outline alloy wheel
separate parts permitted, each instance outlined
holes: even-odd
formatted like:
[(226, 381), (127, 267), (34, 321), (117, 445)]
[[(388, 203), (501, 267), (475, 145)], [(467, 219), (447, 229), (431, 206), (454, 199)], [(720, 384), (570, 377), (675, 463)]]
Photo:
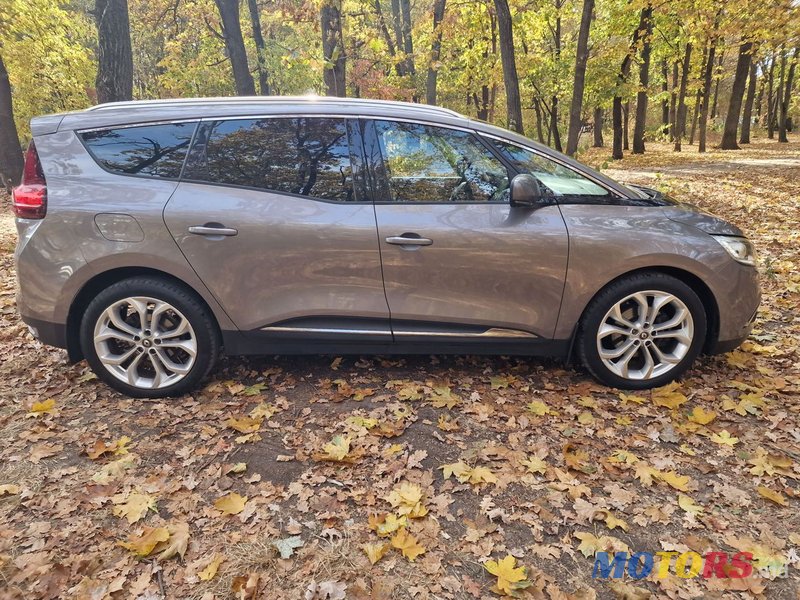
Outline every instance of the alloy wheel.
[(598, 354), (605, 367), (618, 376), (630, 380), (648, 380), (661, 376), (675, 368), (689, 353), (694, 337), (694, 323), (691, 312), (683, 301), (674, 295), (663, 291), (649, 290), (630, 294), (613, 305), (602, 320), (596, 336)]
[(102, 312), (95, 325), (93, 341), (97, 356), (102, 364), (114, 377), (127, 384), (142, 389), (160, 389), (171, 386), (183, 379), (193, 368), (197, 354), (197, 338), (190, 322), (178, 309), (166, 302), (155, 298), (138, 296), (125, 298), (114, 302)]

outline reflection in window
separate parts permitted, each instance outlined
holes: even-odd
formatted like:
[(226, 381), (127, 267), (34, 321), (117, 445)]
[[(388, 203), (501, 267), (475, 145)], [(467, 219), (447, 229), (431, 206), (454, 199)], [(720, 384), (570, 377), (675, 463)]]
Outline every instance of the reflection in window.
[(267, 118), (258, 119), (217, 121), (210, 125), (210, 130), (201, 136), (187, 170), (186, 178), (224, 184), (238, 185), (338, 201), (353, 201), (352, 173), (347, 132), (344, 119), (316, 118)]
[(475, 136), (467, 132), (412, 123), (381, 121), (376, 121), (376, 127), (386, 165), (393, 200), (400, 202), (489, 202), (506, 201), (508, 197), (508, 174), (505, 168)]
[(110, 170), (122, 173), (167, 178), (178, 178), (195, 128), (197, 123), (175, 123), (167, 124), (129, 127), (99, 131), (84, 132), (82, 137), (92, 155), (101, 165)]
[(493, 142), (520, 172), (531, 174), (537, 178), (547, 192), (555, 196), (608, 196), (609, 192), (604, 188), (596, 184), (577, 172), (548, 159), (540, 155), (508, 142), (493, 140)]

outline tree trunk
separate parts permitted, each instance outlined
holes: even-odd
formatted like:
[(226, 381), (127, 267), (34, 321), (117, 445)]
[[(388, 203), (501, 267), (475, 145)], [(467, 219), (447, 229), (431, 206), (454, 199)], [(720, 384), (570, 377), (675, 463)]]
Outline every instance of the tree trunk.
[(796, 47), (793, 53), (787, 77), (780, 107), (778, 128), (779, 136), (779, 142), (785, 143), (788, 142), (787, 131), (787, 123), (788, 111), (790, 106), (791, 94), (798, 55), (800, 51), (800, 47)]
[[(558, 109), (559, 101), (558, 95), (554, 94), (551, 99), (550, 125), (553, 143), (553, 148), (559, 152), (563, 152), (559, 130), (559, 113)], [(560, 12), (556, 15), (556, 24), (554, 32), (554, 38), (555, 60), (556, 64), (560, 63), (561, 49), (561, 28), (562, 22)]]
[(723, 72), (724, 48), (720, 53), (718, 66), (714, 76), (714, 92), (710, 119), (715, 119), (717, 115), (718, 100), (720, 83)]
[(597, 106), (594, 110), (593, 141), (593, 147), (603, 147), (604, 143), (603, 136), (603, 109)]
[(430, 105), (435, 105), (437, 98), (437, 81), (442, 42), (442, 23), (444, 16), (446, 0), (434, 0), (433, 13), (433, 38), (431, 44), (431, 51), (430, 62), (428, 67), (426, 85), (426, 103)]
[(675, 93), (670, 96), (669, 89), (669, 63), (665, 56), (661, 63), (661, 92), (664, 97), (661, 101), (661, 135), (670, 135), (670, 126), (673, 120), (673, 115), (670, 111), (670, 102), (674, 112)]
[(346, 97), (346, 55), (343, 42), (341, 21), (340, 0), (327, 0), (321, 8), (320, 13), (322, 37), (322, 44), (324, 63), (323, 77), (327, 96)]
[(402, 76), (402, 66), (396, 59), (396, 47), (385, 21), (381, 6), (381, 0), (374, 0), (373, 6), (375, 10), (378, 21), (378, 26), (382, 36), (387, 46), (387, 49), (394, 62), (395, 70), (398, 76)]
[(131, 100), (133, 89), (133, 63), (127, 0), (95, 0), (94, 15), (98, 31), (98, 67), (96, 81), (97, 98), (99, 103)]
[(543, 125), (542, 112), (540, 104), (538, 99), (534, 98), (533, 102), (536, 119), (536, 123), (537, 137), (539, 142), (545, 144), (545, 139), (543, 133)]
[(623, 109), (623, 150), (629, 150), (629, 127), (631, 104), (630, 100), (625, 102)]
[(639, 25), (633, 34), (631, 43), (627, 53), (621, 65), (620, 71), (617, 77), (617, 85), (612, 106), (612, 128), (613, 132), (612, 151), (612, 158), (616, 160), (623, 158), (623, 150), (627, 148), (627, 127), (624, 123), (628, 118), (623, 119), (623, 104), (621, 95), (622, 87), (626, 82), (630, 72), (632, 56), (637, 46), (640, 34), (645, 28), (645, 9), (643, 9), (640, 15), (640, 20)]
[(773, 102), (774, 88), (774, 72), (776, 60), (775, 56), (773, 55), (770, 62), (770, 68), (768, 74), (767, 108), (766, 122), (768, 135), (768, 139), (774, 139), (774, 134), (773, 124), (774, 120), (774, 106)]
[(9, 77), (1, 55), (0, 57), (0, 186), (8, 188), (19, 184), (24, 166), (24, 161), (13, 113), (13, 102)]
[(775, 98), (772, 111), (774, 124), (771, 126), (773, 135), (769, 136), (773, 138), (775, 129), (780, 127), (780, 116), (783, 97), (783, 88), (785, 77), (786, 65), (787, 59), (784, 46), (780, 48), (781, 62), (777, 87), (775, 91)]
[(506, 89), (507, 109), (508, 128), (519, 133), (523, 133), (523, 125), (518, 75), (515, 60), (512, 25), (511, 14), (507, 0), (494, 0), (497, 17), (501, 55), (501, 59), (504, 81)]
[(253, 34), (254, 41), (257, 53), (257, 66), (259, 78), (259, 86), (260, 94), (265, 96), (270, 95), (270, 89), (266, 64), (266, 48), (265, 43), (261, 29), (261, 24), (257, 0), (247, 0)]
[(728, 110), (725, 120), (722, 140), (720, 145), (721, 149), (738, 150), (737, 138), (738, 128), (744, 94), (746, 89), (748, 75), (752, 58), (752, 51), (753, 43), (745, 40), (740, 46)]
[(410, 0), (400, 0), (402, 24), (401, 28), (402, 32), (403, 49), (405, 54), (406, 72), (413, 77), (416, 73), (415, 69), (413, 45), (411, 13)]
[(675, 123), (674, 151), (679, 152), (681, 151), (682, 138), (685, 132), (687, 107), (685, 102), (688, 83), (689, 73), (691, 66), (692, 43), (687, 41), (681, 71), (680, 88), (678, 92), (678, 96)]
[(648, 4), (642, 11), (646, 14), (644, 38), (641, 53), (641, 60), (639, 72), (639, 90), (637, 93), (637, 98), (635, 120), (633, 138), (633, 154), (641, 154), (645, 152), (645, 145), (644, 138), (646, 127), (648, 97), (649, 71), (651, 48), (650, 38), (651, 38), (653, 25), (652, 16), (653, 10), (652, 5)]
[(232, 68), (236, 91), (238, 96), (250, 96), (255, 95), (255, 88), (254, 81), (249, 69), (240, 23), (239, 0), (215, 0), (221, 18), (223, 33), (226, 49)]
[[(763, 98), (765, 90), (766, 84), (766, 78), (762, 76), (759, 83), (758, 87), (758, 91), (755, 102), (757, 123), (761, 123), (763, 115)], [(760, 69), (763, 75), (765, 73), (766, 67), (766, 62), (762, 62)]]
[(720, 9), (717, 14), (715, 21), (706, 62), (703, 83), (703, 91), (702, 102), (699, 119), (699, 137), (698, 152), (706, 152), (707, 124), (708, 120), (712, 81), (715, 64), (715, 57), (718, 40), (717, 30), (722, 11)]
[(588, 45), (591, 21), (594, 8), (594, 0), (584, 0), (577, 45), (573, 93), (570, 111), (570, 117), (567, 146), (567, 154), (573, 156), (577, 150), (581, 127), (581, 118), (587, 60), (588, 60)]
[(756, 95), (757, 83), (757, 74), (758, 66), (756, 61), (751, 60), (747, 91), (744, 106), (742, 120), (742, 128), (739, 141), (740, 144), (749, 144), (752, 119), (753, 108)]

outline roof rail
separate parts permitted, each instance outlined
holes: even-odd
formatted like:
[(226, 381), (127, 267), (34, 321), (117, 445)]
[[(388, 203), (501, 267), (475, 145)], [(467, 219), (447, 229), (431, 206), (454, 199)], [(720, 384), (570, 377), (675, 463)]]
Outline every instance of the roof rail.
[(390, 105), (402, 108), (412, 108), (416, 110), (423, 110), (452, 116), (463, 117), (460, 113), (450, 109), (438, 106), (396, 101), (354, 98), (325, 97), (309, 95), (310, 96), (252, 96), (165, 99), (140, 100), (115, 102), (100, 104), (84, 109), (88, 112), (164, 106), (210, 104), (257, 104), (288, 103), (292, 102), (303, 103), (338, 104), (356, 104), (366, 106), (383, 106)]

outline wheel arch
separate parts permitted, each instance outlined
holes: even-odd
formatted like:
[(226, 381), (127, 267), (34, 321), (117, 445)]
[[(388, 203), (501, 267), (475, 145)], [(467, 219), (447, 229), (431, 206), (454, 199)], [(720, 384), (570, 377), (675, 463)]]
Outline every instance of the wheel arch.
[(190, 285), (176, 276), (164, 271), (154, 268), (134, 266), (128, 266), (111, 269), (98, 274), (86, 281), (71, 302), (67, 316), (66, 327), (67, 350), (70, 361), (76, 362), (84, 358), (80, 345), (80, 330), (81, 320), (86, 308), (94, 297), (104, 289), (114, 284), (129, 278), (143, 276), (152, 276), (172, 282), (184, 288), (198, 300), (208, 312), (221, 339), (221, 328), (216, 314), (205, 298)]
[(707, 322), (706, 338), (703, 345), (703, 353), (709, 352), (716, 342), (719, 332), (720, 321), (719, 306), (713, 292), (700, 277), (684, 269), (666, 266), (649, 266), (631, 270), (618, 275), (596, 291), (586, 303), (581, 312), (580, 317), (574, 326), (569, 348), (568, 361), (573, 361), (575, 357), (575, 345), (580, 327), (584, 319), (586, 312), (596, 297), (611, 285), (624, 278), (634, 275), (649, 273), (662, 273), (673, 277), (689, 286), (699, 297), (705, 310)]

